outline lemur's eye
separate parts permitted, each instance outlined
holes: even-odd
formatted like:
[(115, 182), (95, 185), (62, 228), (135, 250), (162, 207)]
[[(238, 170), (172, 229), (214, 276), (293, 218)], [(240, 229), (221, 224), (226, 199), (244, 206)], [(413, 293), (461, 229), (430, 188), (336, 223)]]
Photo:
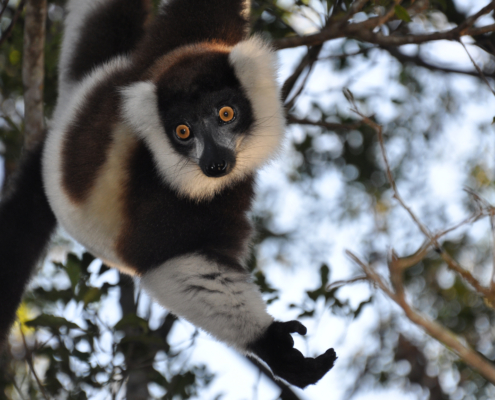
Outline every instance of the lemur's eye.
[(189, 138), (191, 133), (189, 127), (185, 125), (178, 125), (176, 129), (176, 134), (179, 139), (185, 140)]
[(229, 122), (232, 121), (235, 115), (234, 110), (230, 107), (227, 106), (220, 109), (219, 114), (220, 119), (225, 122)]

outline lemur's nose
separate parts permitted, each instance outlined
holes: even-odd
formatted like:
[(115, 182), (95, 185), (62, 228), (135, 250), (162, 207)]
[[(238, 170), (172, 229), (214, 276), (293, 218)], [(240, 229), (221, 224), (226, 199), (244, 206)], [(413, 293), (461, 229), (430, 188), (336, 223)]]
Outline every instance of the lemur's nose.
[(212, 177), (219, 177), (225, 174), (227, 170), (228, 164), (225, 160), (222, 160), (218, 162), (213, 162), (208, 165), (207, 170), (209, 176)]

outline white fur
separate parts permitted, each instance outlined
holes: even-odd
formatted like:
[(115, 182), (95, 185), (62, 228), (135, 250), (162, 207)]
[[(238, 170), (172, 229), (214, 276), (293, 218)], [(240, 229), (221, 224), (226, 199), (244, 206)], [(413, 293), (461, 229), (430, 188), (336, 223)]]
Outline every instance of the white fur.
[(254, 37), (233, 47), (229, 59), (252, 105), (255, 119), (253, 131), (237, 144), (237, 164), (228, 175), (218, 178), (207, 178), (196, 163), (190, 161), (174, 151), (165, 132), (159, 114), (156, 87), (152, 82), (138, 82), (122, 90), (123, 102), (123, 118), (146, 143), (151, 151), (162, 178), (182, 195), (198, 200), (211, 198), (222, 189), (252, 173), (276, 155), (282, 141), (285, 127), (281, 101), (276, 79), (276, 59), (270, 48), (261, 39)]
[(123, 118), (147, 144), (153, 156), (159, 171), (163, 179), (183, 196), (199, 200), (212, 198), (215, 194), (229, 184), (244, 176), (246, 172), (236, 168), (228, 175), (218, 178), (207, 177), (196, 163), (190, 161), (175, 151), (169, 141), (159, 117), (158, 104), (155, 85), (150, 82), (138, 82), (122, 90), (123, 102)]
[(255, 126), (253, 132), (247, 136), (238, 149), (237, 162), (241, 169), (248, 171), (255, 171), (278, 154), (283, 137), (285, 128), (285, 120), (283, 112), (283, 107), (280, 97), (280, 92), (277, 82), (277, 63), (276, 56), (268, 44), (258, 37), (254, 36), (248, 40), (238, 43), (231, 51), (229, 59), (242, 86), (246, 91), (254, 112)]
[[(246, 347), (261, 335), (274, 320), (266, 311), (266, 307), (256, 285), (249, 281), (249, 275), (245, 272), (236, 271), (212, 262), (197, 254), (192, 254), (175, 258), (147, 273), (141, 279), (141, 286), (158, 302), (170, 311), (182, 317), (211, 334), (218, 339), (242, 351), (246, 351)], [(214, 279), (208, 279), (203, 276), (209, 274), (220, 274)]]
[(66, 6), (68, 14), (65, 19), (65, 26), (63, 39), (59, 63), (59, 76), (58, 89), (59, 93), (55, 115), (55, 119), (60, 114), (64, 113), (65, 107), (73, 93), (77, 83), (69, 79), (68, 74), (68, 69), (76, 47), (77, 41), (79, 40), (84, 23), (87, 23), (85, 17), (109, 0), (70, 0)]
[(62, 187), (62, 159), (64, 140), (75, 115), (84, 104), (88, 93), (105, 79), (116, 71), (127, 66), (130, 61), (124, 57), (118, 57), (98, 68), (76, 87), (65, 108), (65, 112), (56, 115), (46, 140), (43, 157), (43, 179), (48, 199), (57, 219), (70, 235), (98, 257), (103, 258), (114, 264), (121, 263), (115, 254), (111, 240), (100, 228), (99, 222), (90, 218), (85, 214), (83, 205), (73, 204)]

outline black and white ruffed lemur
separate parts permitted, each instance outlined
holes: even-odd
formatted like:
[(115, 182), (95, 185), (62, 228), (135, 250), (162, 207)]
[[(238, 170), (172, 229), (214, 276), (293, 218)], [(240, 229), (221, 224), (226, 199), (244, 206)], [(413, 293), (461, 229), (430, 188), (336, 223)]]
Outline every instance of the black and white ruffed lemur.
[(276, 77), (276, 62), (274, 52), (259, 37), (248, 37), (250, 0), (171, 0), (163, 2), (156, 17), (150, 18), (148, 0), (69, 0), (59, 67), (59, 98), (44, 144), (26, 156), (12, 188), (0, 204), (0, 342), (5, 342), (23, 291), (57, 224), (108, 265), (139, 278), (141, 287), (161, 305), (245, 354), (253, 354), (268, 364), (274, 374), (299, 387), (315, 383), (331, 369), (336, 358), (333, 348), (316, 358), (305, 358), (293, 345), (292, 333), (306, 334), (306, 329), (299, 321), (277, 322), (269, 315), (259, 292), (243, 266), (253, 229), (246, 215), (251, 208), (255, 172), (278, 152), (284, 131), (284, 118)]

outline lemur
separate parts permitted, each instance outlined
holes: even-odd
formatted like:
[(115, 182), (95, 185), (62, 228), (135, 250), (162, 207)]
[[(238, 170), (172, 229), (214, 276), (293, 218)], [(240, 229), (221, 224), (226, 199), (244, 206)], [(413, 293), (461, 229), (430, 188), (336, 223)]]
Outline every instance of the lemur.
[(268, 314), (260, 293), (244, 266), (253, 229), (247, 215), (252, 205), (256, 171), (278, 153), (284, 133), (284, 113), (276, 78), (276, 57), (269, 45), (257, 36), (249, 37), (250, 0), (170, 0), (162, 2), (155, 18), (151, 17), (149, 0), (69, 0), (59, 66), (59, 99), (44, 143), (26, 156), (13, 187), (0, 204), (0, 283), (3, 308), (0, 315), (0, 341), (5, 341), (24, 289), (56, 226), (60, 225), (77, 241), (108, 265), (139, 278), (140, 286), (155, 300), (171, 312), (184, 318), (242, 353), (253, 354), (268, 364), (274, 374), (299, 387), (316, 383), (333, 367), (336, 357), (333, 348), (316, 358), (306, 358), (295, 348), (291, 333), (306, 334), (306, 329), (299, 321), (279, 322)]

